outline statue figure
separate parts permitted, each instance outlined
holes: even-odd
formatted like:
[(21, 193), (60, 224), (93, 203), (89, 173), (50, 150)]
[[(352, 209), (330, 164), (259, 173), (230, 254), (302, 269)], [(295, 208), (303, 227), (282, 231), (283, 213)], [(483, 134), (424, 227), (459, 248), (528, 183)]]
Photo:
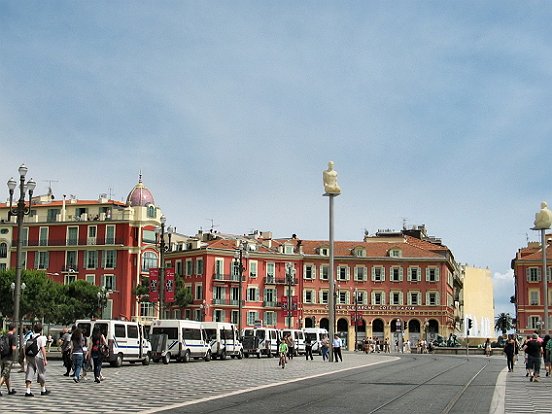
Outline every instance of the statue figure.
[(333, 169), (334, 165), (333, 161), (328, 162), (328, 169), (323, 171), (323, 175), (324, 189), (326, 194), (333, 195), (338, 195), (342, 192), (337, 182), (337, 172)]
[(541, 230), (550, 228), (552, 224), (552, 211), (547, 207), (547, 203), (543, 201), (541, 204), (541, 208), (539, 212), (535, 214), (535, 219), (534, 223), (535, 229)]

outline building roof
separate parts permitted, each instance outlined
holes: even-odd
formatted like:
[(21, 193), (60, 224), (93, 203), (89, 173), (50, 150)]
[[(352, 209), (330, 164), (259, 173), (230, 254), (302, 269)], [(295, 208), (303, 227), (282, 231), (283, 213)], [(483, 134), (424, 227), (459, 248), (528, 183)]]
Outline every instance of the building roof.
[(143, 207), (150, 204), (155, 205), (155, 201), (153, 196), (150, 190), (146, 187), (144, 185), (142, 181), (142, 175), (140, 174), (138, 183), (134, 187), (129, 194), (126, 201), (127, 205), (134, 207)]

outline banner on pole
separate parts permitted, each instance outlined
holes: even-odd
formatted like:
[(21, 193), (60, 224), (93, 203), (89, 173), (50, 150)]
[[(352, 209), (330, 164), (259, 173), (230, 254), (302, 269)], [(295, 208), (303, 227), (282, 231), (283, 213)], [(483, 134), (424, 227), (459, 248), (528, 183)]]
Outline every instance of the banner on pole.
[(149, 301), (152, 302), (158, 302), (159, 298), (158, 283), (159, 285), (159, 269), (157, 268), (150, 268), (149, 271)]
[(175, 268), (165, 268), (165, 293), (164, 297), (166, 303), (171, 303), (175, 301)]

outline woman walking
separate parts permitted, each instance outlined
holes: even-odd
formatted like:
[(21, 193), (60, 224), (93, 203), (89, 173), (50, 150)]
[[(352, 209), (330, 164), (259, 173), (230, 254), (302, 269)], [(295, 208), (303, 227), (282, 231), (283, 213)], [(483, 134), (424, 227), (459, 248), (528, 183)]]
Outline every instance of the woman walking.
[(87, 361), (91, 358), (93, 362), (94, 376), (96, 383), (100, 383), (101, 379), (101, 372), (102, 362), (103, 358), (102, 347), (107, 346), (107, 342), (105, 337), (101, 332), (99, 326), (95, 326), (93, 330), (90, 342), (89, 350), (87, 356)]
[(513, 334), (509, 334), (506, 343), (504, 347), (504, 352), (507, 358), (507, 362), (508, 372), (513, 372), (514, 366), (514, 358), (516, 345)]
[(85, 344), (84, 337), (81, 330), (78, 328), (76, 328), (71, 336), (72, 349), (72, 353), (73, 369), (74, 374), (73, 381), (76, 383), (80, 382), (81, 371), (83, 367), (84, 355), (84, 348)]

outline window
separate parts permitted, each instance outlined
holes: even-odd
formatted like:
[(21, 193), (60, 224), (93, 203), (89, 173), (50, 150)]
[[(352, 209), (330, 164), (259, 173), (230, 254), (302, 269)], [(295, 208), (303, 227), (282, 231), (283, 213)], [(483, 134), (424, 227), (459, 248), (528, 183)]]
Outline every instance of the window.
[(329, 256), (329, 248), (320, 248), (319, 251), (320, 251), (320, 255), (323, 256)]
[(115, 275), (104, 275), (103, 277), (102, 275), (102, 280), (101, 285), (108, 291), (113, 291), (116, 289), (115, 282)]
[(439, 293), (437, 292), (427, 292), (426, 295), (426, 305), (433, 306), (439, 305)]
[(528, 328), (531, 329), (537, 330), (539, 329), (541, 324), (539, 316), (530, 316), (528, 319), (528, 324), (529, 324)]
[(192, 274), (193, 264), (192, 259), (186, 259), (185, 266), (186, 264), (185, 271), (185, 276), (191, 276)]
[(202, 300), (203, 298), (203, 288), (202, 284), (196, 284), (195, 287), (195, 300)]
[(48, 244), (48, 227), (40, 227), (39, 234), (39, 245), (42, 246), (47, 246)]
[(398, 291), (393, 291), (391, 292), (390, 293), (390, 304), (393, 305), (402, 305), (402, 292)]
[(256, 287), (248, 287), (247, 292), (247, 300), (250, 301), (259, 301), (259, 295), (258, 288)]
[(372, 281), (385, 281), (385, 272), (383, 267), (378, 266), (374, 266), (373, 268), (372, 266)]
[(347, 266), (338, 266), (337, 271), (337, 279), (341, 281), (345, 281), (349, 279), (349, 267)]
[(265, 326), (275, 326), (277, 321), (275, 312), (271, 311), (268, 311), (264, 312), (264, 322)]
[(409, 305), (420, 305), (420, 293), (418, 292), (409, 292)]
[(0, 263), (0, 271), (5, 271), (7, 269), (6, 264), (7, 263)]
[(239, 311), (237, 310), (232, 310), (231, 313), (231, 323), (238, 325), (239, 313)]
[(306, 264), (304, 267), (304, 279), (306, 279), (310, 280), (314, 279), (315, 271), (315, 269), (314, 265), (310, 264)]
[(540, 281), (540, 268), (536, 267), (529, 267), (527, 270), (527, 278), (528, 282), (536, 282)]
[[(362, 291), (357, 291), (357, 296), (356, 296), (358, 305), (359, 304), (366, 304), (366, 292)], [(354, 298), (353, 299), (354, 301)]]
[(392, 257), (402, 257), (402, 251), (399, 249), (393, 249), (389, 251), (389, 256)]
[(359, 257), (366, 257), (366, 250), (362, 247), (358, 247), (353, 250), (353, 252), (354, 256)]
[(224, 304), (223, 300), (225, 299), (225, 291), (224, 287), (219, 286), (215, 286), (213, 290), (213, 300), (214, 298), (216, 304)]
[(258, 265), (257, 261), (254, 261), (250, 260), (248, 264), (249, 264), (249, 277), (254, 278), (258, 277), (257, 276)]
[(308, 303), (310, 304), (314, 303), (315, 292), (311, 290), (305, 290), (304, 293), (304, 300), (303, 298), (304, 303)]
[(224, 259), (220, 258), (216, 258), (215, 261), (215, 277), (218, 278), (222, 278), (222, 276), (224, 273)]
[(284, 245), (284, 253), (287, 254), (293, 254), (294, 252), (294, 246), (292, 245)]
[(319, 292), (320, 298), (320, 304), (328, 304), (328, 300), (329, 294), (328, 290), (322, 290)]
[(421, 271), (422, 270), (418, 267), (409, 267), (408, 270), (408, 280), (413, 282), (417, 282), (420, 281)]
[(374, 291), (376, 292), (372, 292), (372, 304), (375, 305), (385, 305), (385, 293), (380, 291)]
[(269, 280), (273, 281), (275, 276), (275, 264), (272, 262), (267, 262), (266, 265), (266, 276)]
[(239, 288), (237, 287), (231, 287), (230, 290), (230, 295), (231, 305), (239, 305)]
[(337, 297), (337, 303), (340, 304), (347, 304), (348, 292), (346, 291), (339, 291)]
[(93, 285), (95, 285), (95, 275), (93, 274), (89, 274), (85, 276), (85, 281), (90, 284)]
[(399, 282), (403, 280), (403, 271), (402, 267), (399, 267), (395, 266), (390, 268), (390, 281), (395, 282)]
[(266, 288), (264, 294), (265, 306), (276, 306), (277, 298), (277, 293), (275, 289), (271, 288)]
[(180, 260), (176, 260), (175, 263), (175, 272), (176, 276), (181, 276), (183, 275), (182, 270), (183, 269), (182, 265), (182, 261)]
[(45, 251), (40, 251), (35, 253), (35, 268), (38, 269), (46, 269), (48, 268), (49, 256), (49, 252)]
[(320, 280), (328, 280), (329, 274), (329, 266), (327, 265), (321, 265), (320, 268)]
[(151, 268), (156, 268), (157, 266), (157, 256), (155, 253), (151, 252), (145, 252), (142, 257), (142, 270), (146, 272)]
[(156, 210), (155, 206), (154, 206), (150, 204), (150, 205), (147, 206), (147, 217), (150, 218), (156, 218)]
[(426, 270), (426, 281), (431, 282), (435, 282), (439, 281), (439, 268), (435, 267), (428, 267)]
[(103, 254), (103, 268), (112, 269), (116, 268), (116, 262), (117, 252), (113, 250), (108, 250), (110, 251), (104, 251)]
[(77, 275), (72, 273), (68, 274), (67, 273), (64, 277), (64, 284), (67, 285), (71, 283), (72, 283), (76, 282), (77, 278)]
[(78, 227), (68, 227), (67, 230), (67, 236), (66, 245), (70, 246), (74, 246), (78, 245)]
[(85, 267), (85, 268), (90, 269), (96, 269), (98, 264), (98, 252), (96, 251), (85, 251), (84, 261)]
[(254, 311), (248, 311), (247, 314), (247, 325), (250, 326), (254, 326), (256, 321), (259, 319), (258, 316), (258, 312)]
[(87, 233), (87, 244), (90, 245), (96, 245), (97, 227), (95, 226), (88, 226)]
[(108, 225), (106, 226), (106, 230), (105, 243), (108, 244), (115, 244), (115, 226), (113, 225)]
[(530, 305), (539, 305), (540, 293), (540, 291), (538, 290), (530, 290), (529, 293), (529, 297)]
[(358, 266), (354, 268), (354, 279), (357, 281), (364, 281), (366, 280), (367, 272), (367, 268), (364, 266)]
[(201, 276), (203, 275), (204, 271), (204, 262), (202, 258), (198, 258), (196, 261), (196, 275)]
[(0, 242), (0, 258), (7, 258), (7, 243), (2, 242), (1, 244)]
[(222, 310), (216, 309), (213, 316), (215, 322), (223, 322), (224, 320), (224, 311)]

